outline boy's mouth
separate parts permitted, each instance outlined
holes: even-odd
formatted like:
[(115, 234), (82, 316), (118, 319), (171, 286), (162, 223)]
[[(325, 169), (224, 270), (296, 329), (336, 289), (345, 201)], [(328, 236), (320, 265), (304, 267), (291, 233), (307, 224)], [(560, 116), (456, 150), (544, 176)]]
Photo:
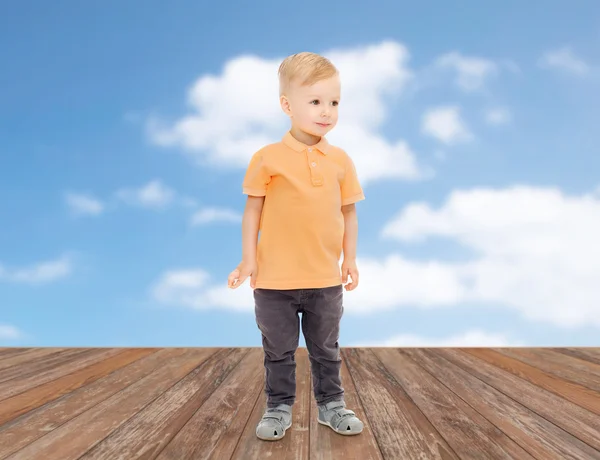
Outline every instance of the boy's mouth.
[(315, 123), (322, 127), (326, 127), (330, 125), (330, 123)]

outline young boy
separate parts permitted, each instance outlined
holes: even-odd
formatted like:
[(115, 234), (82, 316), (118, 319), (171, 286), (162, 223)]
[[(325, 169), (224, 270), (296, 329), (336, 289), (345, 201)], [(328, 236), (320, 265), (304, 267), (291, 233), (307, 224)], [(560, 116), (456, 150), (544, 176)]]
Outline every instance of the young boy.
[[(283, 110), (291, 119), (291, 127), (280, 142), (265, 146), (255, 153), (250, 161), (243, 183), (243, 193), (248, 195), (242, 222), (242, 262), (229, 275), (228, 286), (236, 289), (249, 277), (255, 301), (256, 324), (261, 332), (264, 355), (267, 408), (256, 429), (256, 435), (263, 440), (280, 440), (291, 425), (296, 388), (296, 373), (295, 353), (299, 342), (299, 313), (302, 313), (302, 328), (308, 350), (313, 380), (313, 391), (318, 407), (318, 422), (343, 435), (354, 435), (362, 432), (363, 424), (352, 410), (345, 409), (344, 390), (341, 385), (341, 356), (338, 342), (340, 321), (343, 313), (343, 286), (349, 291), (358, 286), (358, 270), (356, 264), (356, 249), (358, 229), (355, 203), (365, 198), (357, 177), (353, 161), (343, 150), (328, 143), (324, 136), (336, 126), (341, 88), (338, 69), (327, 59), (314, 53), (303, 52), (287, 57), (279, 67), (280, 103)], [(344, 258), (341, 269), (338, 263), (343, 249)], [(353, 281), (347, 285), (349, 275)]]

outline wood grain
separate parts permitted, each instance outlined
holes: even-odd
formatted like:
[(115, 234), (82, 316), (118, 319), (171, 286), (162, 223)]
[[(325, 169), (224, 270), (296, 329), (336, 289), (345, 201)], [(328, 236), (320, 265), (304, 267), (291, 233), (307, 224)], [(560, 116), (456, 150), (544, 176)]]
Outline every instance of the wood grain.
[(89, 349), (74, 349), (59, 351), (39, 358), (34, 361), (28, 361), (26, 366), (17, 364), (3, 370), (0, 374), (0, 383), (17, 378), (23, 378), (39, 374), (42, 372), (73, 360), (79, 357), (97, 353), (97, 350)]
[(600, 347), (596, 348), (583, 347), (577, 348), (579, 347), (571, 348), (567, 347), (565, 348), (549, 348), (550, 350), (562, 353), (563, 354), (593, 363), (600, 365)]
[(489, 413), (487, 407), (481, 414), (467, 403), (478, 398), (481, 391), (480, 385), (473, 387), (468, 384), (462, 386), (466, 391), (462, 395), (464, 400), (447, 387), (441, 382), (446, 382), (445, 376), (428, 371), (416, 363), (420, 361), (409, 348), (401, 351), (388, 348), (384, 348), (373, 351), (394, 377), (402, 386), (412, 400), (449, 444), (461, 459), (478, 459), (489, 457), (496, 459), (511, 459), (534, 460), (532, 456), (486, 418)]
[(293, 424), (282, 441), (268, 442), (256, 438), (255, 429), (266, 407), (264, 353), (263, 348), (55, 348), (0, 348), (0, 460), (63, 460), (88, 459), (137, 460), (238, 459), (364, 460), (435, 459), (600, 460), (600, 418), (597, 412), (599, 406), (600, 348), (342, 348), (342, 381), (347, 405), (365, 422), (365, 429), (361, 435), (346, 437), (318, 423), (307, 348), (303, 347), (296, 351), (296, 402), (293, 408)]
[[(25, 414), (0, 427), (0, 458), (4, 458), (43, 436), (96, 405), (107, 399), (143, 377), (147, 376), (165, 362), (183, 354), (185, 349), (174, 349), (168, 348), (154, 352), (154, 349), (131, 349), (90, 367), (88, 372), (94, 372), (95, 381), (88, 377), (84, 386), (82, 381), (87, 376), (82, 373), (63, 377), (65, 386), (57, 389), (53, 381), (17, 396), (10, 407), (3, 406), (4, 400), (0, 405), (2, 415), (9, 413), (18, 414), (22, 406), (34, 406), (33, 401), (37, 401), (40, 407)], [(70, 391), (63, 395), (67, 387)], [(53, 400), (42, 405), (45, 400)], [(60, 379), (55, 382), (60, 384)]]
[(37, 349), (31, 349), (16, 353), (12, 353), (0, 360), (0, 376), (4, 375), (7, 369), (24, 364), (31, 367), (41, 360), (45, 359), (50, 356), (67, 350), (63, 348), (39, 348)]
[(217, 459), (230, 459), (240, 434), (246, 424), (258, 397), (264, 387), (264, 378), (263, 355), (262, 349), (252, 348), (229, 374), (208, 400), (201, 406), (156, 458), (158, 460)]
[(30, 460), (36, 458), (42, 458), (46, 460), (73, 460), (78, 459), (87, 451), (108, 436), (153, 401), (211, 356), (218, 354), (219, 358), (229, 353), (229, 350), (219, 350), (208, 348), (188, 350), (183, 354), (166, 361), (154, 372), (143, 378), (45, 435), (7, 458), (11, 460)]
[(545, 372), (552, 374), (564, 380), (587, 387), (595, 392), (600, 392), (600, 365), (583, 360), (571, 358), (560, 353), (549, 350), (528, 348), (518, 348), (492, 348), (492, 350), (513, 358), (540, 369)]
[(6, 358), (21, 354), (32, 350), (32, 348), (14, 347), (10, 347), (6, 348), (3, 348), (0, 352), (0, 360), (6, 359)]
[(244, 348), (220, 350), (141, 410), (82, 456), (79, 460), (112, 460), (116, 458), (153, 460), (210, 396), (249, 350)]
[(371, 426), (381, 452), (384, 458), (393, 459), (415, 459), (419, 458), (436, 459), (458, 459), (458, 456), (406, 393), (400, 384), (377, 358), (372, 350), (360, 348), (352, 348), (344, 350), (343, 354), (363, 403), (363, 407)]
[(67, 360), (36, 374), (15, 378), (0, 384), (0, 401), (22, 393), (30, 389), (59, 378), (64, 375), (72, 372), (122, 352), (120, 349), (92, 349), (71, 357)]
[[(438, 370), (448, 369), (444, 377), (448, 382), (452, 382), (452, 389), (463, 397), (468, 397), (460, 385), (461, 381), (468, 381), (482, 395), (480, 399), (471, 398), (469, 402), (482, 410), (486, 407), (491, 408), (487, 417), (533, 455), (539, 458), (554, 459), (579, 458), (593, 458), (594, 449), (600, 449), (600, 426), (595, 415), (551, 393), (484, 361), (479, 360), (470, 354), (456, 349), (433, 349), (427, 353), (419, 350), (418, 355), (424, 366), (436, 366)], [(434, 354), (445, 360), (434, 359)], [(453, 364), (464, 372), (452, 367), (449, 363)], [(451, 379), (454, 373), (460, 377)], [(572, 457), (577, 452), (581, 457)], [(476, 379), (488, 385), (479, 384)]]
[(530, 365), (516, 359), (505, 356), (491, 349), (475, 348), (466, 348), (462, 350), (468, 353), (517, 376), (535, 385), (552, 392), (600, 416), (600, 400), (598, 393), (585, 387), (582, 385), (564, 380), (542, 370), (535, 366)]

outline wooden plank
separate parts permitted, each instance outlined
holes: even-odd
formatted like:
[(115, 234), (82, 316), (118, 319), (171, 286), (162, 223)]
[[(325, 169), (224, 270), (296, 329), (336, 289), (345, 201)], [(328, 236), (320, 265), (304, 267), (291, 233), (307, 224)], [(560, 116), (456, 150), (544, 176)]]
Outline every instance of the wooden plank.
[(552, 392), (600, 416), (600, 398), (598, 393), (578, 384), (566, 381), (532, 366), (515, 359), (503, 355), (490, 349), (478, 348), (463, 348), (462, 350), (480, 359), (507, 371), (544, 389)]
[(0, 375), (3, 375), (6, 369), (12, 368), (14, 366), (20, 366), (35, 362), (38, 360), (42, 360), (49, 356), (68, 350), (64, 348), (41, 348), (39, 349), (33, 349), (20, 353), (12, 355), (0, 360)]
[(148, 354), (153, 353), (157, 349), (128, 349), (120, 353), (64, 376), (57, 379), (38, 386), (0, 402), (0, 425), (25, 413), (60, 397), (94, 381)]
[(7, 369), (4, 369), (0, 375), (0, 383), (18, 378), (22, 379), (34, 375), (38, 375), (42, 372), (78, 358), (84, 356), (97, 353), (97, 350), (83, 349), (71, 349), (58, 352), (33, 361), (28, 361), (21, 364), (13, 366)]
[(577, 358), (583, 360), (596, 364), (600, 364), (600, 347), (594, 348), (580, 348), (576, 347), (572, 348), (567, 347), (565, 348), (548, 348), (551, 350)]
[[(361, 434), (353, 436), (346, 436), (338, 434), (328, 427), (317, 423), (318, 409), (314, 395), (311, 399), (310, 422), (310, 460), (335, 460), (339, 459), (350, 460), (374, 460), (383, 458), (373, 434), (371, 426), (362, 406), (360, 399), (344, 358), (342, 357), (341, 379), (347, 408), (353, 410), (364, 423), (364, 428)], [(311, 374), (310, 384), (311, 388), (313, 383)]]
[(187, 349), (184, 354), (165, 361), (157, 370), (115, 394), (104, 401), (65, 423), (9, 457), (10, 460), (27, 460), (41, 458), (45, 460), (75, 460), (123, 424), (194, 369), (215, 354), (218, 360), (229, 353), (225, 350), (219, 351), (213, 348), (203, 348), (199, 349)]
[[(485, 406), (490, 406), (490, 411), (488, 415), (493, 422), (533, 455), (545, 459), (564, 459), (578, 453), (580, 458), (594, 458), (600, 448), (600, 426), (596, 415), (568, 401), (498, 368), (469, 354), (456, 349), (441, 348), (418, 354), (422, 364), (430, 367), (443, 377), (456, 393), (469, 399), (469, 403), (478, 405), (483, 411)], [(477, 391), (481, 391), (481, 400), (466, 392), (460, 384), (461, 380), (470, 382), (471, 386), (477, 386), (476, 382), (471, 375), (498, 391), (490, 391), (488, 387), (480, 384)], [(450, 367), (448, 363), (454, 364), (464, 372)]]
[[(105, 365), (106, 376), (95, 380), (87, 379), (84, 384), (76, 389), (73, 381), (73, 391), (55, 398), (50, 402), (0, 427), (0, 459), (4, 458), (43, 436), (149, 374), (165, 362), (184, 354), (185, 349), (164, 348), (154, 353), (152, 349), (136, 349), (126, 350), (122, 353), (90, 367), (90, 372), (94, 371), (94, 377), (101, 375)], [(34, 401), (44, 401), (44, 393), (51, 399), (54, 381), (25, 393), (17, 396), (28, 395)], [(15, 400), (14, 407), (8, 410), (18, 411), (20, 404), (32, 404), (26, 400), (22, 401)], [(83, 382), (86, 377), (83, 369), (80, 375), (73, 374), (73, 379)], [(35, 393), (39, 390), (41, 394)]]
[(383, 457), (387, 459), (414, 459), (421, 458), (446, 460), (459, 458), (446, 441), (408, 396), (402, 387), (375, 355), (372, 349), (364, 348), (346, 348), (342, 352), (359, 394), (366, 414)]
[(0, 352), (0, 360), (26, 352), (31, 350), (31, 348), (19, 348), (15, 347), (11, 348), (9, 347), (10, 348), (5, 348), (1, 351)]
[(80, 457), (80, 460), (113, 460), (118, 457), (126, 459), (154, 459), (213, 393), (226, 377), (239, 363), (248, 350), (247, 348), (222, 349), (191, 372), (175, 385), (145, 407), (108, 436)]
[(217, 459), (230, 459), (242, 431), (246, 425), (251, 412), (259, 395), (264, 387), (264, 381), (263, 352), (261, 348), (251, 348), (241, 361), (231, 372), (211, 396), (197, 411), (166, 447), (156, 458), (158, 460)]
[[(262, 376), (259, 380), (260, 384), (255, 390), (255, 394), (248, 399), (247, 405), (239, 410), (232, 422), (223, 433), (217, 442), (214, 448), (213, 453), (209, 458), (212, 460), (228, 460), (232, 458), (241, 436), (247, 428), (252, 412), (262, 397), (264, 397), (265, 384), (264, 377), (264, 367), (258, 366)], [(259, 350), (262, 354), (262, 349)]]
[[(488, 420), (489, 408), (482, 409), (482, 415), (440, 382), (446, 382), (444, 376), (429, 372), (416, 363), (421, 360), (409, 349), (378, 348), (373, 351), (385, 366), (390, 374), (399, 382), (409, 396), (461, 459), (482, 459), (480, 458), (535, 460), (524, 449)], [(463, 388), (470, 397), (477, 397), (476, 391), (481, 393), (480, 382), (473, 386), (473, 381), (463, 383)]]
[(560, 378), (586, 387), (599, 394), (596, 396), (600, 398), (600, 365), (585, 361), (541, 348), (516, 348), (491, 348), (495, 351), (540, 369), (545, 372), (552, 374)]
[(292, 412), (292, 426), (286, 432), (284, 438), (278, 441), (263, 441), (256, 437), (256, 427), (266, 408), (266, 395), (263, 393), (255, 405), (231, 458), (233, 460), (245, 460), (270, 458), (277, 459), (304, 460), (309, 458), (309, 443), (310, 379), (310, 369), (308, 359), (308, 353), (306, 347), (299, 347), (296, 352), (296, 379), (297, 383), (296, 400)]
[(33, 375), (28, 375), (23, 378), (17, 378), (1, 383), (0, 384), (0, 401), (22, 393), (30, 389), (35, 387), (57, 379), (65, 375), (109, 357), (121, 353), (123, 349), (110, 348), (112, 349), (99, 349), (89, 350), (84, 354), (73, 356), (67, 361), (54, 367)]

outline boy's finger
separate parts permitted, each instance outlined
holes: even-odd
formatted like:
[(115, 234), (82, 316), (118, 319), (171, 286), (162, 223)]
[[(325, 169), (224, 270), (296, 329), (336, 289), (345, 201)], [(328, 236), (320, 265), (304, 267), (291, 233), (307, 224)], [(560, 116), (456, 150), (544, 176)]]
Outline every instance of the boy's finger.
[(241, 276), (235, 280), (232, 284), (231, 287), (234, 288), (234, 289), (239, 287), (243, 283), (246, 278), (247, 277)]
[(349, 291), (351, 291), (355, 289), (357, 287), (358, 283), (358, 277), (359, 279), (358, 272), (355, 270), (351, 270), (350, 277), (351, 275), (352, 281), (352, 282), (346, 285), (346, 289)]
[(228, 279), (229, 282), (233, 282), (239, 275), (239, 271), (236, 269), (229, 274)]

